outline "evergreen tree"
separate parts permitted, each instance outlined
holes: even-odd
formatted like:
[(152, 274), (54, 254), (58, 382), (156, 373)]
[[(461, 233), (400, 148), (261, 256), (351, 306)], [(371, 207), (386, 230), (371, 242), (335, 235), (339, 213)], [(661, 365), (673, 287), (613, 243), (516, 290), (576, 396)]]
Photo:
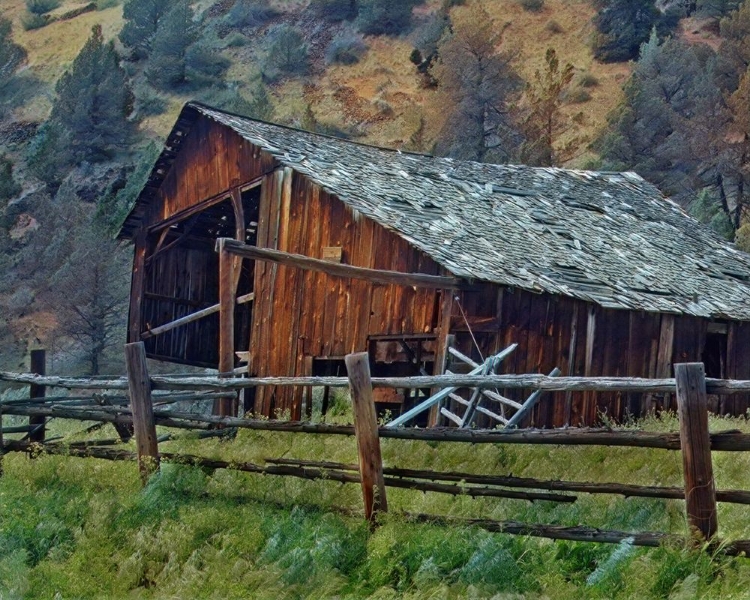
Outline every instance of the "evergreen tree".
[(598, 32), (594, 40), (594, 54), (597, 59), (606, 62), (626, 61), (637, 57), (641, 44), (647, 40), (653, 27), (657, 25), (660, 15), (652, 0), (600, 0), (598, 4), (600, 9), (593, 21)]
[(394, 35), (403, 33), (410, 28), (412, 21), (412, 10), (415, 5), (419, 4), (419, 0), (360, 0), (357, 24), (362, 33), (374, 35)]
[(309, 7), (318, 17), (326, 19), (330, 21), (335, 22), (354, 19), (357, 15), (358, 11), (358, 0), (311, 0)]
[(119, 35), (120, 40), (124, 46), (130, 50), (134, 59), (144, 59), (150, 54), (153, 40), (161, 20), (169, 10), (171, 4), (170, 0), (126, 0), (123, 9), (123, 16), (125, 23)]
[(521, 157), (523, 163), (541, 166), (551, 166), (559, 163), (560, 157), (556, 154), (553, 144), (562, 127), (559, 110), (562, 103), (563, 94), (573, 78), (573, 65), (569, 63), (561, 68), (555, 50), (550, 47), (545, 54), (546, 69), (542, 72), (536, 70), (533, 83), (526, 84), (526, 96), (529, 106), (529, 111), (524, 120), (523, 127), (526, 140), (522, 146)]
[(10, 20), (0, 16), (0, 84), (4, 84), (11, 77), (26, 58), (26, 51), (19, 45), (13, 41), (12, 32), (12, 24)]
[(247, 110), (243, 113), (252, 118), (264, 121), (273, 121), (274, 107), (271, 97), (262, 82), (258, 82), (253, 91), (252, 98), (248, 103)]
[(440, 59), (433, 71), (441, 93), (441, 109), (446, 115), (445, 125), (439, 135), (436, 148), (439, 154), (465, 159), (487, 162), (508, 162), (513, 158), (520, 142), (520, 135), (513, 122), (510, 107), (523, 82), (511, 65), (512, 54), (496, 50), (503, 34), (493, 24), (487, 12), (477, 3), (454, 15), (451, 35), (442, 41), (438, 50)]
[(64, 167), (79, 164), (84, 161), (96, 162), (110, 159), (127, 148), (134, 131), (134, 124), (128, 119), (133, 110), (133, 98), (128, 79), (120, 64), (112, 42), (104, 43), (101, 28), (98, 24), (92, 30), (92, 34), (68, 71), (62, 75), (56, 86), (56, 96), (49, 120), (40, 131), (33, 147), (31, 163), (40, 177), (49, 182), (55, 181)]
[(149, 82), (155, 87), (162, 89), (168, 89), (181, 85), (187, 81), (187, 66), (186, 59), (189, 47), (198, 40), (198, 31), (193, 19), (194, 15), (193, 11), (185, 0), (178, 0), (160, 21), (152, 43), (152, 51), (145, 69), (145, 74)]
[(727, 235), (727, 226), (737, 229), (750, 203), (750, 94), (750, 76), (743, 77), (739, 88), (729, 96), (722, 92), (714, 77), (716, 56), (712, 53), (678, 40), (670, 39), (659, 45), (655, 33), (641, 51), (641, 55), (626, 89), (623, 105), (611, 122), (612, 130), (604, 138), (600, 147), (606, 168), (632, 169), (659, 186), (661, 190), (692, 210), (701, 219), (723, 235)]
[(270, 81), (274, 81), (286, 76), (299, 75), (307, 73), (309, 65), (308, 47), (300, 30), (286, 24), (281, 24), (270, 29), (267, 36), (268, 42), (268, 51), (264, 63), (263, 76)]
[(15, 180), (13, 176), (13, 163), (5, 156), (0, 156), (0, 200), (5, 201), (17, 196), (21, 191), (21, 187)]

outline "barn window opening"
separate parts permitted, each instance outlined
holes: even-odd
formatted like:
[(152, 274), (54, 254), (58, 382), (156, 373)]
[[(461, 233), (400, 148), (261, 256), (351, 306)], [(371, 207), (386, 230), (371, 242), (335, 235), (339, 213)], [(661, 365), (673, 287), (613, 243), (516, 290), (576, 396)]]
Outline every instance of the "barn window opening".
[(726, 323), (713, 322), (709, 324), (704, 347), (701, 358), (705, 368), (706, 376), (712, 378), (727, 378), (726, 364), (727, 358), (727, 349), (728, 327)]
[[(207, 205), (200, 211), (169, 219), (151, 228), (147, 240), (141, 331), (146, 345), (147, 355), (151, 358), (197, 366), (218, 368), (218, 311), (170, 329), (174, 322), (219, 304), (218, 256), (215, 250), (216, 239), (224, 237), (238, 239), (250, 244), (256, 244), (260, 194), (260, 186), (240, 190), (238, 207), (233, 203), (231, 193)], [(252, 316), (252, 301), (237, 305), (235, 312), (235, 336), (236, 350), (248, 350)], [(239, 298), (253, 292), (254, 274), (254, 261), (244, 260), (235, 292)], [(154, 335), (150, 334), (155, 328), (169, 329)], [(243, 223), (237, 223), (236, 215), (241, 215)]]

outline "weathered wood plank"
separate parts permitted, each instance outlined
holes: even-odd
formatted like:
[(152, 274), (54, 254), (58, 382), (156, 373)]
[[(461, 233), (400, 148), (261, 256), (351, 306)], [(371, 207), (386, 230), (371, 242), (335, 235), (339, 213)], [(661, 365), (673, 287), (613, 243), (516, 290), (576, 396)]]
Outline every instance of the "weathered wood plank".
[(351, 389), (355, 434), (358, 448), (359, 466), (365, 513), (365, 518), (372, 523), (376, 519), (379, 512), (387, 512), (387, 501), (378, 431), (377, 418), (373, 401), (368, 354), (364, 352), (345, 356), (345, 360)]
[(437, 289), (444, 288), (457, 289), (469, 285), (458, 278), (422, 274), (418, 273), (405, 273), (393, 271), (372, 269), (344, 264), (332, 263), (319, 259), (285, 252), (268, 248), (260, 248), (238, 243), (234, 240), (227, 239), (224, 246), (228, 252), (251, 259), (269, 261), (275, 263), (302, 269), (321, 271), (329, 275), (337, 277), (364, 279), (374, 283), (433, 288)]
[(139, 469), (143, 485), (147, 483), (150, 476), (159, 469), (159, 456), (152, 401), (150, 380), (147, 368), (145, 348), (143, 342), (125, 344), (125, 355), (133, 424), (135, 434)]
[(713, 476), (710, 439), (708, 425), (708, 412), (704, 368), (703, 363), (682, 363), (675, 365), (676, 383), (685, 487), (686, 511), (689, 524), (706, 540), (712, 539), (718, 530), (715, 484)]
[[(43, 376), (46, 374), (46, 353), (44, 349), (36, 349), (30, 351), (30, 372)], [(29, 417), (29, 425), (34, 428), (29, 432), (29, 440), (32, 442), (43, 443), (45, 439), (45, 429), (46, 417)], [(29, 398), (32, 400), (44, 398), (45, 394), (45, 386), (32, 384), (30, 387)]]

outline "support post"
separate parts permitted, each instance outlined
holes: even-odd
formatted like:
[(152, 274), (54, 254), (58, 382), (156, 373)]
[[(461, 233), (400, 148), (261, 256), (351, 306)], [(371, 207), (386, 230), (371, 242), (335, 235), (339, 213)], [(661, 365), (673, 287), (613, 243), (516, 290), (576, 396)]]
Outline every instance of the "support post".
[[(45, 429), (46, 417), (42, 416), (40, 417), (29, 417), (29, 425), (35, 428), (29, 432), (29, 440), (32, 442), (44, 443), (45, 439)], [(37, 349), (30, 352), (30, 369), (32, 373), (44, 376), (46, 373), (46, 353), (44, 349)], [(33, 384), (30, 387), (29, 399), (44, 398), (45, 394), (45, 386)]]
[(159, 456), (153, 409), (150, 379), (147, 368), (145, 346), (143, 342), (125, 344), (125, 354), (130, 400), (137, 451), (139, 469), (144, 486), (151, 474), (159, 470)]
[(710, 440), (708, 425), (708, 408), (705, 381), (705, 372), (703, 363), (683, 363), (675, 365), (675, 372), (681, 448), (683, 460), (687, 519), (691, 529), (697, 530), (705, 540), (709, 540), (717, 533), (718, 527), (715, 484), (713, 476)]
[[(235, 298), (236, 294), (235, 259), (230, 253), (225, 250), (226, 238), (219, 238), (216, 244), (216, 250), (219, 255), (219, 303), (220, 307), (219, 342), (219, 362), (218, 369), (221, 377), (232, 377), (235, 361), (234, 320)], [(220, 416), (237, 416), (238, 400), (235, 391), (232, 395), (214, 400), (213, 413)]]
[(359, 467), (366, 519), (373, 524), (378, 512), (387, 512), (387, 502), (377, 421), (373, 397), (368, 354), (364, 353), (349, 354), (345, 358), (352, 398), (355, 433), (358, 449)]

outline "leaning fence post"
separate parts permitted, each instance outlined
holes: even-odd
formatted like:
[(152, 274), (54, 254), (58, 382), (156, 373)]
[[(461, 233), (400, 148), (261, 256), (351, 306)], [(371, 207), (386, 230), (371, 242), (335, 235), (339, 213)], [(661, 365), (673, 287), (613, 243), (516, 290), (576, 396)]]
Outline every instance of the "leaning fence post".
[(159, 469), (159, 457), (151, 393), (151, 383), (147, 368), (145, 346), (143, 342), (125, 344), (125, 354), (130, 400), (137, 451), (138, 463), (142, 481), (145, 486), (150, 475)]
[(348, 354), (345, 358), (352, 398), (355, 433), (358, 449), (359, 467), (366, 520), (373, 522), (378, 512), (387, 512), (387, 504), (377, 420), (373, 397), (369, 363), (367, 353)]
[[(45, 442), (45, 429), (46, 417), (42, 416), (33, 416), (29, 418), (29, 424), (31, 427), (29, 435), (29, 441), (41, 443)], [(46, 353), (44, 349), (37, 349), (30, 352), (30, 369), (31, 373), (44, 376), (46, 373)], [(45, 385), (31, 384), (29, 396), (32, 399), (45, 397)]]
[[(219, 362), (218, 369), (221, 377), (231, 377), (235, 362), (234, 313), (236, 298), (236, 263), (235, 258), (224, 249), (225, 238), (219, 238), (216, 243), (216, 250), (219, 256), (219, 302), (220, 306), (219, 317)], [(223, 416), (237, 416), (238, 401), (236, 392), (232, 392), (227, 396), (214, 400), (213, 414)]]
[(675, 370), (678, 412), (680, 427), (680, 438), (684, 472), (686, 508), (688, 522), (691, 529), (697, 529), (705, 540), (709, 540), (717, 533), (718, 527), (715, 486), (713, 477), (710, 439), (708, 425), (708, 408), (705, 381), (705, 372), (703, 363), (684, 363), (675, 365)]

